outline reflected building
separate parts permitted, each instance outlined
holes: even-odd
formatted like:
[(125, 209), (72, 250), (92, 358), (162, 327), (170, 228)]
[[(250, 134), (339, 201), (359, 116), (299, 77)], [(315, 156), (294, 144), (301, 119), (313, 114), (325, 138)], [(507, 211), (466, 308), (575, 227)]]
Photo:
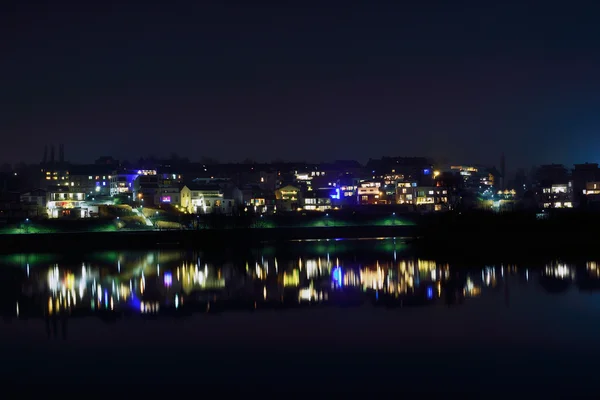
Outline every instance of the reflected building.
[(529, 283), (530, 275), (535, 276), (546, 290), (553, 292), (564, 291), (577, 276), (579, 286), (592, 289), (600, 279), (600, 273), (595, 262), (585, 264), (585, 272), (577, 273), (573, 266), (563, 263), (551, 263), (536, 271), (512, 265), (487, 266), (475, 271), (423, 259), (385, 257), (372, 261), (366, 258), (337, 257), (329, 253), (319, 256), (302, 257), (250, 256), (243, 264), (202, 260), (201, 255), (194, 253), (165, 251), (142, 253), (105, 253), (77, 266), (55, 261), (40, 267), (29, 263), (43, 264), (46, 259), (25, 257), (15, 259), (26, 264), (16, 268), (7, 267), (5, 274), (11, 271), (14, 290), (5, 281), (2, 302), (4, 312), (12, 317), (24, 318), (28, 316), (55, 318), (96, 315), (108, 321), (131, 315), (159, 314), (224, 311), (230, 309), (259, 310), (263, 308), (307, 306), (317, 304), (335, 306), (348, 306), (366, 304), (396, 307), (436, 303), (461, 304), (465, 300), (485, 296), (487, 292), (496, 293), (501, 286), (508, 295), (508, 278), (513, 275), (524, 275)]
[(552, 263), (545, 266), (540, 275), (540, 285), (547, 291), (551, 293), (558, 293), (566, 291), (574, 280), (576, 276), (574, 267), (566, 264), (557, 262), (558, 263)]

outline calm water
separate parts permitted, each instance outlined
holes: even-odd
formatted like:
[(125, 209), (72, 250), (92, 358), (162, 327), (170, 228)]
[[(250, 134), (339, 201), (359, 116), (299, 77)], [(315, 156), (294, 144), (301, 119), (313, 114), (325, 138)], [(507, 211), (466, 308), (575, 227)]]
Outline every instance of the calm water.
[(596, 393), (597, 360), (600, 353), (600, 272), (594, 260), (573, 264), (557, 261), (543, 265), (486, 265), (470, 268), (410, 257), (410, 249), (399, 240), (297, 242), (278, 248), (267, 246), (256, 250), (215, 255), (166, 250), (147, 252), (108, 252), (83, 255), (13, 255), (0, 258), (1, 306), (0, 347), (3, 377), (12, 383), (28, 385), (68, 382), (104, 387), (125, 384), (138, 390), (173, 384), (218, 385), (220, 389), (285, 393), (389, 393), (397, 395), (428, 392), (473, 394), (482, 397), (529, 393), (534, 397), (554, 398)]

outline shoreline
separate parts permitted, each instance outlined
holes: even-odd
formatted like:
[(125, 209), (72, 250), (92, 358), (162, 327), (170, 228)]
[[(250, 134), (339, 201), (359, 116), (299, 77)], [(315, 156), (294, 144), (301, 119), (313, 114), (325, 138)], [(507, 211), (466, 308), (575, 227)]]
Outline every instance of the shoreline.
[(0, 235), (0, 254), (27, 253), (60, 253), (119, 250), (142, 250), (173, 249), (207, 251), (217, 253), (221, 251), (236, 252), (269, 244), (279, 245), (287, 242), (309, 240), (396, 238), (410, 245), (410, 252), (417, 256), (430, 257), (451, 262), (476, 262), (480, 260), (497, 260), (501, 262), (515, 260), (546, 258), (570, 258), (585, 254), (600, 259), (600, 219), (589, 218), (572, 221), (533, 221), (504, 219), (485, 221), (475, 219), (465, 223), (461, 221), (439, 220), (413, 225), (300, 227), (244, 228), (214, 228), (195, 230), (145, 230), (101, 232), (21, 233)]
[(23, 252), (36, 253), (75, 251), (88, 251), (167, 248), (194, 249), (223, 249), (239, 246), (255, 246), (265, 242), (287, 242), (301, 240), (354, 239), (362, 238), (369, 239), (392, 237), (411, 239), (416, 237), (417, 227), (408, 225), (396, 226), (334, 227), (296, 228), (249, 228), (227, 229), (129, 231), (109, 232), (70, 232), (46, 234), (7, 234), (0, 236), (0, 254), (6, 254)]

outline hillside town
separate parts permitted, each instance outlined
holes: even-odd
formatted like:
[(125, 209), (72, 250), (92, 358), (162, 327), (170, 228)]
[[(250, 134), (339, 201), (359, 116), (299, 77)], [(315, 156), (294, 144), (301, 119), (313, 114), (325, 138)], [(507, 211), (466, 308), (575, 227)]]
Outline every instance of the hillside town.
[(338, 160), (327, 163), (280, 162), (258, 163), (249, 160), (239, 163), (195, 162), (174, 156), (168, 159), (141, 159), (134, 163), (121, 162), (109, 156), (101, 157), (89, 164), (76, 164), (68, 162), (63, 145), (45, 147), (41, 163), (32, 165), (3, 166), (0, 176), (0, 219), (19, 218), (80, 219), (97, 217), (103, 205), (128, 205), (136, 209), (167, 209), (177, 213), (237, 215), (241, 212), (270, 215), (276, 213), (315, 212), (325, 213), (331, 210), (387, 205), (406, 213), (420, 213), (480, 209), (502, 212), (524, 209), (538, 210), (579, 208), (596, 209), (600, 199), (600, 169), (597, 163), (578, 164), (571, 167), (558, 164), (542, 165), (527, 173), (522, 169), (511, 175), (506, 173), (504, 155), (499, 156), (498, 165), (443, 165), (425, 157), (386, 157), (368, 160), (365, 164), (350, 160)]

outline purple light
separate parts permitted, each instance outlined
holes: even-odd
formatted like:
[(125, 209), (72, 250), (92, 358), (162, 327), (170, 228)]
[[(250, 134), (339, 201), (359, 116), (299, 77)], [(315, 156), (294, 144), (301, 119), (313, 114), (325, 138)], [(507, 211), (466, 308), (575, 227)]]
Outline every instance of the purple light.
[(166, 287), (170, 287), (172, 284), (172, 276), (171, 272), (165, 272), (164, 277), (164, 284)]

